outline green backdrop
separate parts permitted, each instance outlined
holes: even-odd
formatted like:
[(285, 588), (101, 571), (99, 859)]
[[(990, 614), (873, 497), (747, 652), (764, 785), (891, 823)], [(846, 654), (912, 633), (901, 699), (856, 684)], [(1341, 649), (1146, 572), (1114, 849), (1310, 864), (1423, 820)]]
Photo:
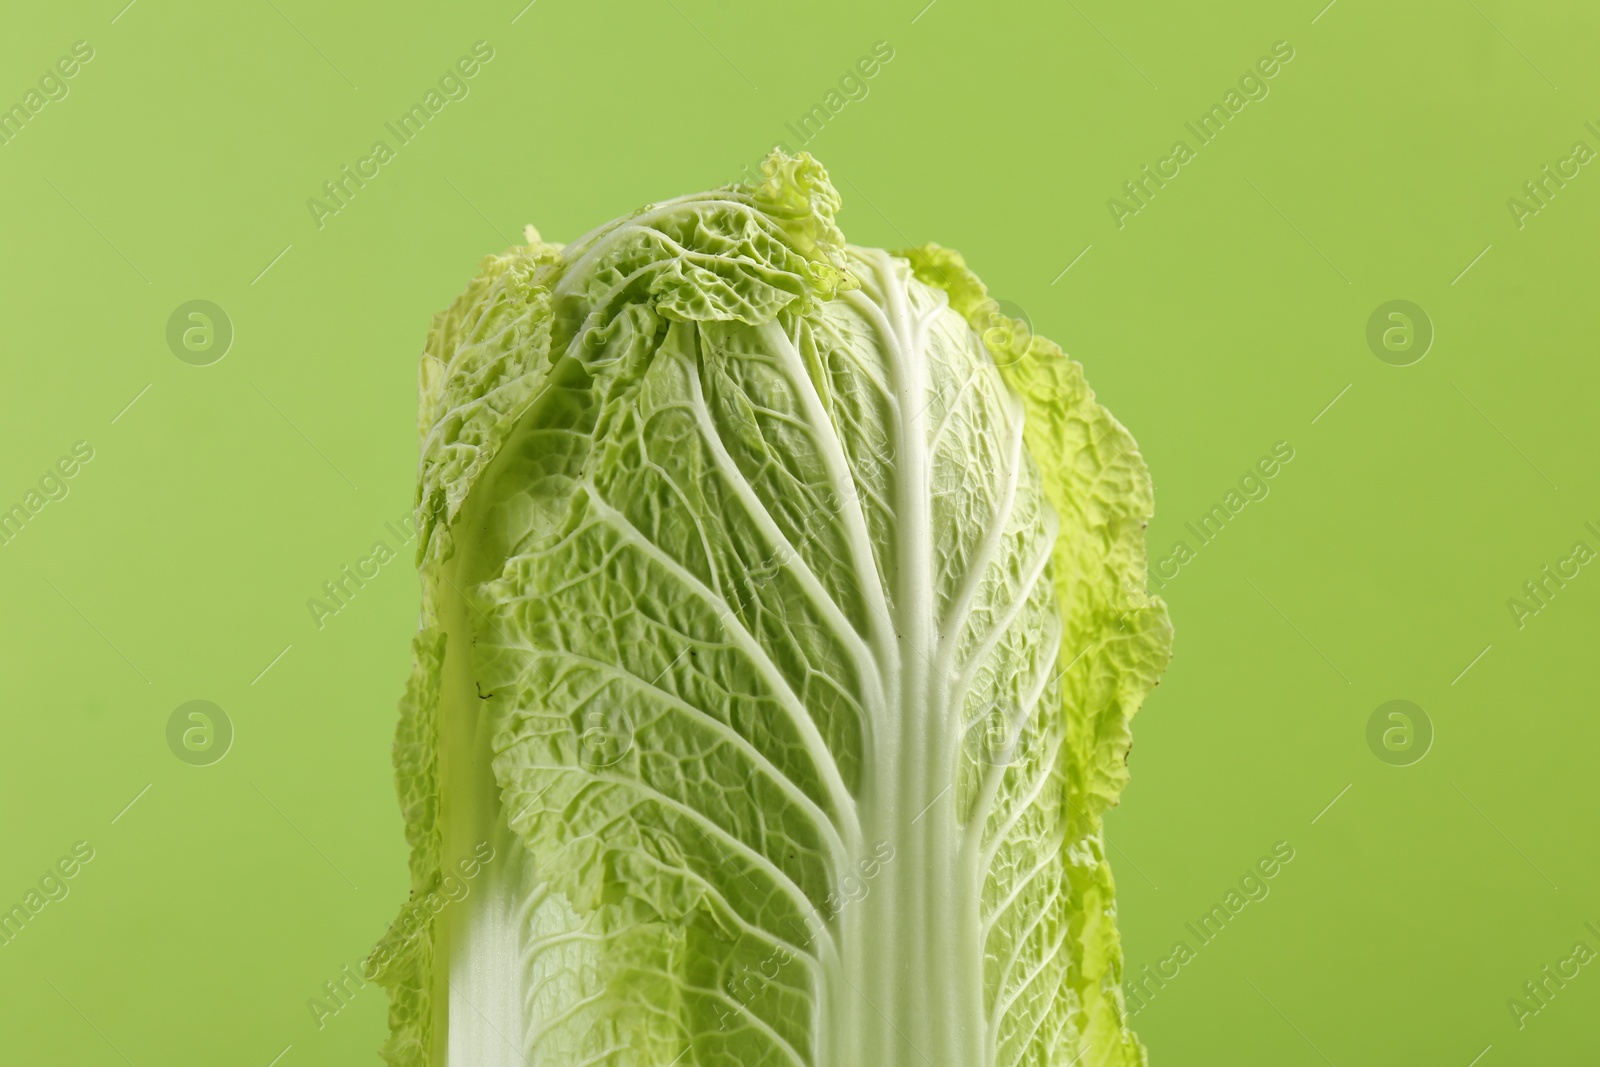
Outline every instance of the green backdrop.
[[(1594, 664), (1600, 598), (1595, 355), (1600, 83), (1592, 63), (1600, 16), (1591, 4), (1484, 1), (1187, 4), (905, 2), (756, 5), (717, 0), (356, 5), (100, 0), (10, 7), (0, 40), (0, 265), (0, 485), (3, 624), (0, 906), (29, 912), (0, 948), (0, 1058), (9, 1063), (325, 1066), (376, 1062), (385, 995), (349, 985), (336, 1015), (308, 1008), (391, 920), (407, 883), (388, 749), (418, 601), (404, 525), (414, 486), (415, 363), (431, 316), (528, 223), (561, 241), (642, 203), (731, 181), (777, 140), (813, 151), (833, 172), (854, 242), (895, 247), (931, 239), (961, 249), (1007, 305), (1068, 348), (1149, 457), (1158, 500), (1149, 540), (1178, 634), (1172, 666), (1136, 721), (1131, 786), (1109, 824), (1137, 1027), (1156, 1064), (1568, 1064), (1592, 1057), (1600, 1015), (1600, 928)], [(383, 543), (396, 553), (337, 614), (313, 614), (306, 602)]]

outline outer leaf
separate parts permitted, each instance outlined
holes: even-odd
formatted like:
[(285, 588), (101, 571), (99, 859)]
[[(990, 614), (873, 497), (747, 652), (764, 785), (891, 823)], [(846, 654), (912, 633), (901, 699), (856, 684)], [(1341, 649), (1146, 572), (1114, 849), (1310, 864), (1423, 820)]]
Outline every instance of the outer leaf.
[(1142, 1062), (1142, 1051), (1122, 1023), (1113, 904), (1099, 821), (1124, 781), (1128, 720), (1164, 662), (1168, 629), (1158, 601), (1128, 610), (1126, 592), (1143, 587), (1142, 523), (1149, 511), (1149, 481), (1135, 452), (1054, 346), (979, 336), (992, 307), (957, 256), (931, 246), (900, 258), (845, 246), (832, 218), (839, 199), (814, 161), (773, 156), (767, 181), (649, 206), (559, 250), (540, 243), (485, 262), (485, 273), (436, 324), (424, 370), (424, 619), (396, 748), (417, 896), (444, 887), (488, 851), (483, 880), (437, 922), (399, 925), (376, 954), (394, 991), (391, 1063), (958, 1065)]
[(1109, 1067), (1146, 1063), (1143, 1048), (1126, 1028), (1120, 938), (1115, 927), (1114, 884), (1105, 852), (1101, 814), (1116, 802), (1128, 779), (1129, 722), (1171, 658), (1172, 629), (1164, 601), (1148, 594), (1144, 532), (1154, 508), (1149, 472), (1130, 433), (1096, 401), (1079, 364), (1023, 323), (1004, 316), (958, 252), (931, 244), (905, 252), (922, 280), (943, 289), (984, 340), (1001, 371), (1027, 404), (1027, 446), (1044, 474), (1045, 492), (1065, 527), (1080, 533), (1057, 540), (1056, 579), (1065, 624), (1061, 648), (1065, 663), (1080, 665), (1067, 671), (1063, 703), (1071, 737), (1068, 782), (1072, 827), (1066, 850), (1073, 859), (1073, 891), (1081, 902), (1074, 940), (1074, 992), (1091, 1051), (1082, 1062)]

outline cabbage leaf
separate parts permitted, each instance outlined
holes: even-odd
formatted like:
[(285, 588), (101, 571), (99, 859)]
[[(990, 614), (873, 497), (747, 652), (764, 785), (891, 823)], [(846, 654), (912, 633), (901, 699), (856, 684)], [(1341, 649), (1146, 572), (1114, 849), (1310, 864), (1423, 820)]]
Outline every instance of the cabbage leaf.
[(1125, 785), (1130, 719), (1166, 664), (1171, 638), (1164, 604), (1145, 594), (1144, 528), (1153, 507), (1148, 472), (1130, 436), (1094, 399), (1076, 362), (1002, 314), (958, 254), (934, 245), (894, 253), (848, 245), (834, 220), (841, 201), (819, 163), (775, 152), (761, 180), (646, 206), (562, 247), (538, 239), (485, 260), (475, 281), (435, 322), (421, 363), (419, 518), (423, 608), (394, 749), (415, 900), (368, 960), (392, 995), (386, 1060), (405, 1067), (1014, 1067), (1135, 1067), (1146, 1055), (1126, 1024), (1111, 872), (1100, 820)]

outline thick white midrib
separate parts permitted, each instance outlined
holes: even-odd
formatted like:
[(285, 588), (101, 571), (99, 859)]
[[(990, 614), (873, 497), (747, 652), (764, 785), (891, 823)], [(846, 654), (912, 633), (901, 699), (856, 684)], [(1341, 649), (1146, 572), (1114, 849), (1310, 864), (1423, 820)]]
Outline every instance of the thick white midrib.
[[(718, 468), (770, 545), (781, 547), (788, 555), (788, 561), (782, 565), (799, 581), (808, 599), (849, 647), (859, 672), (864, 695), (870, 704), (874, 695), (880, 696), (874, 706), (861, 708), (863, 732), (870, 735), (874, 713), (881, 713), (882, 671), (880, 661), (866, 644), (799, 552), (782, 531), (728, 453), (712, 421), (696, 368), (686, 368), (690, 381), (696, 421)], [(834, 457), (828, 454), (839, 450), (824, 416), (823, 426), (812, 426), (819, 450), (832, 478)], [(859, 550), (859, 544), (851, 529), (852, 556)], [(805, 384), (794, 382), (804, 401)], [(853, 845), (860, 849), (859, 823)], [(815, 417), (808, 404), (808, 416)], [(801, 367), (800, 375), (809, 383)]]
[[(926, 416), (930, 383), (927, 372), (927, 328), (942, 307), (914, 316), (908, 286), (885, 253), (860, 252), (871, 266), (877, 292), (851, 291), (844, 298), (879, 334), (892, 389), (895, 422), (894, 493), (895, 623), (902, 651), (888, 737), (898, 739), (899, 749), (874, 752), (881, 793), (874, 798), (875, 815), (904, 858), (898, 857), (882, 890), (890, 902), (885, 929), (868, 931), (882, 960), (870, 983), (876, 1009), (895, 1024), (882, 1030), (870, 1062), (899, 1065), (933, 1055), (936, 1066), (969, 1063), (983, 1034), (974, 1032), (967, 1011), (982, 1008), (976, 997), (982, 975), (960, 963), (967, 924), (960, 908), (971, 900), (953, 866), (958, 858), (954, 798), (949, 789), (953, 756), (946, 672), (937, 663), (938, 627), (935, 615), (930, 458)], [(909, 1041), (921, 1055), (913, 1057), (901, 1042)]]
[(678, 697), (611, 663), (574, 653), (532, 649), (529, 655), (565, 662), (580, 663), (633, 686), (671, 708), (683, 713), (710, 730), (723, 742), (732, 746), (749, 761), (753, 768), (782, 792), (787, 799), (819, 826), (833, 865), (847, 864), (853, 854), (823, 810), (763, 754), (733, 728)]
[(814, 763), (840, 818), (854, 818), (855, 804), (825, 741), (803, 704), (756, 639), (743, 625), (726, 600), (646, 538), (626, 517), (607, 504), (592, 485), (584, 483), (582, 487), (592, 508), (612, 526), (617, 534), (666, 570), (692, 593), (717, 610), (727, 633), (739, 648), (747, 654), (782, 706)]

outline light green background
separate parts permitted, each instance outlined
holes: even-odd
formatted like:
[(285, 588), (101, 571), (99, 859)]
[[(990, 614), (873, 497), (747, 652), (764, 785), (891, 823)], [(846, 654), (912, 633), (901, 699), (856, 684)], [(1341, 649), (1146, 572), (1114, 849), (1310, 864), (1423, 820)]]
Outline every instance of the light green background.
[[(320, 631), (304, 603), (411, 505), (416, 359), (430, 319), (525, 222), (562, 241), (644, 202), (724, 183), (754, 161), (881, 39), (895, 57), (810, 145), (843, 190), (843, 227), (861, 245), (938, 241), (961, 249), (994, 290), (1082, 361), (1101, 397), (1136, 435), (1155, 475), (1157, 557), (1278, 440), (1296, 457), (1165, 589), (1177, 630), (1176, 659), (1136, 722), (1132, 785), (1110, 823), (1130, 972), (1154, 962), (1278, 840), (1296, 859), (1135, 1020), (1157, 1066), (1587, 1063), (1600, 1032), (1600, 966), (1590, 965), (1519, 1031), (1505, 1002), (1600, 923), (1594, 667), (1600, 568), (1586, 567), (1520, 630), (1506, 602), (1599, 522), (1595, 281), (1600, 177), (1588, 166), (1519, 230), (1505, 202), (1600, 123), (1593, 5), (1470, 0), (1213, 4), (736, 4), (723, 0), (362, 5), (260, 0), (231, 4), (103, 1), (9, 6), (0, 35), (0, 103), (16, 102), (80, 38), (96, 55), (0, 154), (0, 505), (10, 506), (79, 439), (95, 457), (0, 555), (3, 657), (0, 906), (10, 907), (80, 839), (94, 858), (0, 955), (0, 1059), (6, 1063), (303, 1066), (376, 1062), (385, 996), (370, 986), (319, 1031), (305, 1002), (371, 945), (402, 900), (407, 879), (388, 749), (418, 598), (408, 559), (393, 563)], [(1296, 55), (1229, 127), (1119, 231), (1105, 203), (1281, 39)], [(495, 58), (320, 231), (305, 204), (480, 39)], [(231, 753), (210, 767), (185, 766), (165, 744), (167, 716), (196, 697), (221, 704), (237, 729)], [(1413, 767), (1381, 763), (1364, 739), (1371, 711), (1394, 697), (1416, 701), (1437, 729), (1432, 751)], [(1426, 308), (1438, 335), (1421, 363), (1393, 368), (1367, 350), (1367, 316), (1396, 297)], [(168, 314), (191, 298), (225, 307), (237, 338), (215, 366), (180, 363), (164, 341)]]

